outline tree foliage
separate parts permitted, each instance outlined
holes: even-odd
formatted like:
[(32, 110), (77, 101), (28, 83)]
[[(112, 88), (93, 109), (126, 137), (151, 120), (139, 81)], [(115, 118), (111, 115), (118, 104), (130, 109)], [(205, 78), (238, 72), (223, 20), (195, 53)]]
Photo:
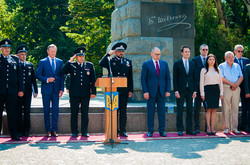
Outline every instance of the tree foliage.
[[(208, 44), (210, 51), (208, 52), (215, 54), (219, 62), (224, 62), (224, 53), (229, 50), (233, 50), (234, 46), (237, 44), (241, 44), (245, 46), (245, 55), (248, 56), (250, 55), (249, 41), (249, 20), (247, 15), (247, 11), (245, 14), (246, 7), (243, 2), (241, 2), (238, 0), (231, 0), (223, 1), (224, 13), (225, 17), (229, 23), (228, 27), (224, 24), (222, 24), (216, 8), (216, 4), (215, 1), (207, 0), (195, 0), (195, 6), (196, 10), (195, 17), (195, 21), (196, 35), (195, 39), (196, 55), (200, 54), (199, 53), (199, 46), (204, 43)], [(235, 5), (233, 9), (229, 7)]]
[(94, 63), (96, 69), (97, 75), (101, 75), (103, 70), (99, 67), (98, 63), (101, 58), (106, 52), (107, 45), (110, 41), (111, 35), (110, 37), (111, 31), (110, 33), (111, 25), (111, 14), (114, 9), (114, 5), (113, 0), (69, 0), (69, 6), (68, 8), (70, 12), (71, 20), (67, 21), (66, 25), (61, 27), (61, 31), (66, 32), (66, 35), (74, 40), (77, 44), (81, 45), (85, 45), (87, 49), (86, 55), (86, 59)]
[[(97, 75), (101, 75), (102, 71), (98, 64), (98, 62), (105, 53), (107, 46), (110, 42), (111, 34), (111, 15), (114, 8), (114, 0), (55, 0), (57, 1), (45, 0), (41, 1), (35, 0), (0, 0), (0, 39), (7, 37), (11, 39), (13, 44), (11, 53), (15, 54), (15, 50), (19, 44), (27, 44), (29, 49), (29, 54), (28, 58), (36, 65), (40, 59), (47, 56), (46, 49), (48, 45), (52, 43), (56, 44), (58, 48), (58, 52), (57, 56), (65, 61), (73, 55), (72, 51), (80, 45), (85, 45), (87, 49), (86, 55), (86, 59), (94, 63), (96, 69)], [(220, 62), (224, 61), (224, 53), (228, 50), (233, 50), (235, 44), (241, 44), (245, 46), (245, 51), (244, 55), (250, 57), (249, 15), (247, 11), (246, 5), (243, 0), (194, 0), (196, 10), (195, 17), (196, 35), (195, 39), (196, 55), (200, 55), (198, 49), (201, 44), (205, 43), (209, 45), (211, 53), (215, 54)], [(216, 2), (220, 4), (220, 12), (216, 7)]]

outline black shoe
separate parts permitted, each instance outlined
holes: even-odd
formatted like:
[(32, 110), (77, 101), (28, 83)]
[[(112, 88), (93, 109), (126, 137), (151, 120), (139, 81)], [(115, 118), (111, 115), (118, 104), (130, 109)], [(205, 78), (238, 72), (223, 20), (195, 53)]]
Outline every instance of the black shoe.
[(21, 141), (21, 139), (17, 136), (13, 137), (11, 137), (12, 140), (17, 141)]
[(150, 137), (154, 136), (153, 135), (153, 132), (148, 132), (147, 136)]
[(160, 132), (160, 134), (159, 132), (160, 136), (164, 137), (168, 137), (167, 136), (165, 132)]
[(178, 136), (183, 136), (183, 132), (182, 131), (178, 131)]
[(89, 134), (87, 133), (82, 133), (82, 136), (87, 137), (89, 137)]
[(24, 133), (23, 134), (24, 137), (29, 137), (29, 132), (26, 132)]
[(127, 132), (120, 132), (119, 135), (123, 137), (127, 137), (129, 136), (125, 133)]
[(58, 137), (58, 135), (54, 130), (52, 133), (51, 131), (51, 136), (54, 137)]
[(212, 135), (212, 132), (207, 132), (207, 135)]
[(188, 132), (186, 132), (186, 134), (191, 135), (196, 135), (196, 133), (192, 131)]
[(22, 133), (17, 133), (18, 138), (19, 137), (22, 137)]
[(198, 130), (197, 128), (195, 131), (196, 134), (199, 134), (200, 132), (199, 128)]
[(74, 138), (76, 138), (78, 135), (78, 133), (73, 133), (72, 136)]
[(215, 132), (211, 132), (211, 135), (216, 135), (216, 130)]

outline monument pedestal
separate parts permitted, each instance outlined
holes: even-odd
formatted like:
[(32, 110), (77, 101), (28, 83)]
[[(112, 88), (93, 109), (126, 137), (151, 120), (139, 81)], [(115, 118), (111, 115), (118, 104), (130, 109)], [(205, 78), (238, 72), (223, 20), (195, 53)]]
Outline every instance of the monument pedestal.
[(191, 56), (194, 56), (194, 33), (195, 35), (194, 21), (195, 13), (193, 0), (139, 0), (135, 1), (127, 0), (115, 0), (115, 9), (112, 14), (111, 25), (111, 43), (109, 46), (107, 52), (117, 42), (125, 42), (127, 45), (127, 49), (125, 52), (125, 57), (132, 60), (133, 68), (134, 91), (137, 91), (133, 97), (133, 102), (139, 101), (140, 102), (145, 101), (141, 95), (142, 90), (140, 81), (141, 72), (142, 63), (152, 58), (150, 54), (153, 47), (159, 47), (161, 51), (161, 59), (168, 62), (170, 71), (172, 74), (174, 61), (181, 58), (180, 47), (183, 45), (187, 45), (191, 47)]

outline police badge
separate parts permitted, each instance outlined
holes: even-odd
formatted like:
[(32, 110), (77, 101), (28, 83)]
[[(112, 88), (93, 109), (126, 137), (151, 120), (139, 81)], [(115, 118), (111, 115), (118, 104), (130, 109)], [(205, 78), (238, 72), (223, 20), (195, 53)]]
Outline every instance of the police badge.
[(129, 62), (128, 60), (127, 62), (126, 60), (127, 64), (126, 63), (127, 67), (130, 67)]
[(28, 72), (28, 75), (31, 76), (31, 72)]
[(16, 65), (14, 65), (14, 70), (16, 70)]
[(87, 75), (90, 75), (90, 73), (91, 72), (87, 71)]

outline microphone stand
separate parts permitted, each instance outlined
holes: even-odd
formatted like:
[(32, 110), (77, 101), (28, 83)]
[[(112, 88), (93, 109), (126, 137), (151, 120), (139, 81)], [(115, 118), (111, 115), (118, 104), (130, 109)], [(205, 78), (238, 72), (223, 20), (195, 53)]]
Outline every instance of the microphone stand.
[(109, 142), (111, 145), (113, 149), (113, 147), (114, 141), (112, 137), (113, 137), (113, 130), (112, 132), (113, 128), (113, 112), (112, 114), (113, 108), (113, 104), (112, 91), (113, 93), (112, 88), (112, 84), (114, 83), (113, 78), (113, 76), (111, 68), (111, 61), (110, 63), (111, 58), (109, 55), (108, 59), (109, 67), (109, 74), (110, 72), (109, 76), (111, 81), (110, 82), (111, 91), (110, 95), (111, 99), (111, 108), (110, 106), (111, 112), (111, 138)]
[(108, 58), (109, 70), (110, 83), (111, 91), (111, 140), (110, 138), (109, 142), (104, 142), (104, 144), (110, 144), (113, 149), (114, 144), (127, 144), (129, 143), (114, 142), (113, 137), (112, 139), (113, 135), (113, 130), (112, 132), (113, 128), (113, 113), (112, 115), (113, 104), (112, 91), (113, 93), (112, 88), (112, 84), (114, 84), (113, 76), (111, 66), (111, 57), (106, 57)]

